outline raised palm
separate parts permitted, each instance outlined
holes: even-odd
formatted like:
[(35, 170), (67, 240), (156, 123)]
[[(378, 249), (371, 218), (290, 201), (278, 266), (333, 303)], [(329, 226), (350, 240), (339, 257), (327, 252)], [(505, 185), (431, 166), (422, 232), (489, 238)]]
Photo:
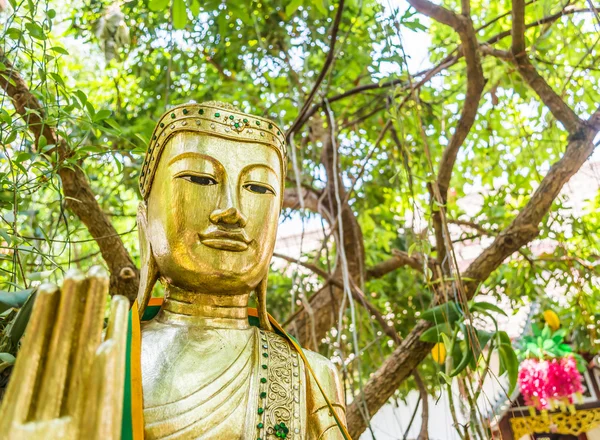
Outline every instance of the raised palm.
[(44, 284), (39, 287), (33, 311), (19, 352), (8, 388), (0, 408), (0, 439), (84, 439), (120, 439), (124, 380), (128, 303), (126, 298), (118, 295), (112, 298), (108, 322), (104, 338), (102, 337), (109, 277), (101, 267), (93, 267), (86, 276), (76, 270), (68, 271), (61, 289), (51, 284)]

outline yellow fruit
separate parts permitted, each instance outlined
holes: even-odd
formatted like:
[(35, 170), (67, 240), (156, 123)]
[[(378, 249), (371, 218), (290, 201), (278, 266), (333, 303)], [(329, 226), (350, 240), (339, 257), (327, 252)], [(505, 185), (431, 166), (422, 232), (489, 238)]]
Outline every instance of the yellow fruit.
[(553, 331), (556, 331), (560, 326), (560, 321), (558, 316), (554, 311), (550, 310), (546, 310), (543, 312), (543, 316), (546, 323)]
[(435, 345), (431, 351), (431, 354), (435, 362), (436, 362), (441, 365), (443, 365), (445, 361), (446, 355), (446, 350), (445, 346), (443, 342), (440, 342), (436, 344)]

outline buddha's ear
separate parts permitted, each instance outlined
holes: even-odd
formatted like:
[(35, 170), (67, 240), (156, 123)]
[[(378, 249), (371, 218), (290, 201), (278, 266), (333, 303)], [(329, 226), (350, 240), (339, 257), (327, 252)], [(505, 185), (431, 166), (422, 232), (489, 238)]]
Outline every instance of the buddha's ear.
[(141, 263), (139, 288), (137, 298), (140, 320), (143, 315), (151, 296), (153, 288), (159, 276), (158, 268), (155, 260), (153, 254), (150, 241), (147, 236), (147, 210), (145, 202), (139, 203), (137, 217), (137, 223), (139, 236), (140, 254)]
[(266, 331), (274, 331), (270, 323), (266, 306), (266, 298), (267, 290), (268, 272), (258, 285), (255, 290), (257, 299), (257, 309), (259, 321), (260, 328)]

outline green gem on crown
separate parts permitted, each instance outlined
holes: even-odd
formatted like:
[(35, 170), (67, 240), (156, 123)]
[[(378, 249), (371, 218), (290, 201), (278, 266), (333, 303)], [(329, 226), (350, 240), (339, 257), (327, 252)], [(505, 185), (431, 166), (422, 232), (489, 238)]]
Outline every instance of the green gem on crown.
[(175, 119), (176, 116), (175, 113), (171, 113), (171, 118), (174, 119)]
[(261, 407), (259, 407), (258, 410), (258, 414), (262, 414), (264, 411), (265, 410)]
[(204, 109), (199, 109), (199, 114), (202, 115), (204, 114)]
[(263, 384), (267, 382), (267, 379), (263, 377), (260, 381), (262, 382), (260, 383), (264, 383)]
[(182, 113), (185, 115), (188, 114), (188, 110), (187, 109), (183, 109)]
[(220, 117), (220, 113), (218, 112), (216, 112), (215, 115), (215, 117)]
[(258, 423), (257, 426), (258, 429), (262, 429), (264, 426), (265, 425), (261, 422), (262, 423)]
[(262, 393), (261, 391), (260, 397), (262, 398), (266, 398), (267, 393), (263, 391)]
[(230, 120), (233, 120), (234, 118), (233, 114), (232, 116), (231, 114), (229, 117)]

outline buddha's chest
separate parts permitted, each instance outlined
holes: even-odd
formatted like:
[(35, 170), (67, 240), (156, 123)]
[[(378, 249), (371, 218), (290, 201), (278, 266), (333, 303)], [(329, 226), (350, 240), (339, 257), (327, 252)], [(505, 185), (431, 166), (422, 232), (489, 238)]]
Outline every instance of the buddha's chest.
[(167, 328), (158, 324), (142, 331), (142, 376), (144, 399), (145, 434), (148, 439), (170, 438), (191, 439), (304, 439), (306, 420), (305, 376), (303, 367), (296, 353), (286, 340), (275, 334), (262, 332), (254, 328), (247, 331), (233, 330), (196, 334), (187, 330)]

